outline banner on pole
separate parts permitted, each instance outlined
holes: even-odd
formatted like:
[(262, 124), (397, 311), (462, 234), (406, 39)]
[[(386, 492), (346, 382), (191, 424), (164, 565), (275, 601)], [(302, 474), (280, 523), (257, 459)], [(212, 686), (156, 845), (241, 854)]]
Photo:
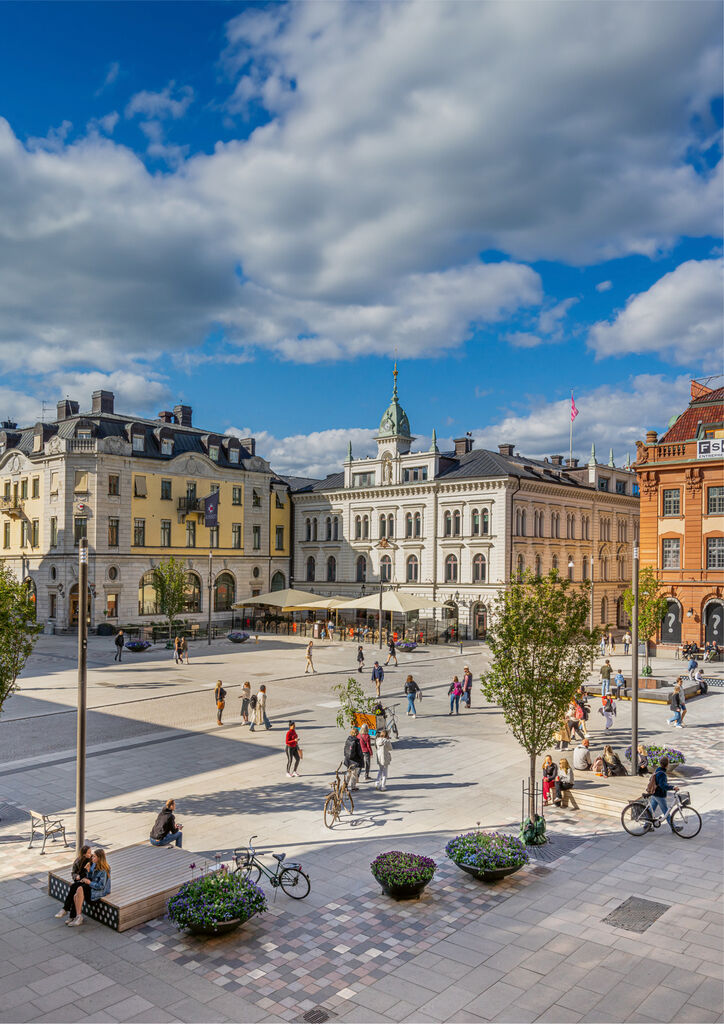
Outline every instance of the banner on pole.
[(204, 499), (204, 525), (207, 527), (216, 527), (218, 524), (218, 492), (214, 492)]

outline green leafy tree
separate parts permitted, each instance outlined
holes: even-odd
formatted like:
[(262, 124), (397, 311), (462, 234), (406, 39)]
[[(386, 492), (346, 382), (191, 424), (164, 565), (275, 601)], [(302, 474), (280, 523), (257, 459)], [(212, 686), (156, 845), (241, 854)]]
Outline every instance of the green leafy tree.
[(18, 581), (5, 562), (0, 561), (0, 714), (6, 701), (17, 688), (17, 679), (33, 649), (37, 636), (42, 630), (42, 626), (36, 620), (36, 608), (27, 585)]
[(173, 629), (173, 622), (184, 609), (187, 572), (182, 562), (172, 556), (166, 560), (162, 560), (153, 570), (153, 585), (156, 597), (158, 612), (167, 618), (169, 627), (169, 638), (171, 638)]
[(362, 687), (357, 679), (350, 677), (346, 681), (333, 686), (332, 691), (338, 698), (340, 706), (336, 716), (337, 727), (349, 729), (354, 722), (354, 714), (359, 713), (371, 713), (377, 702), (376, 698), (366, 696)]
[(487, 638), (492, 656), (491, 668), (481, 676), (481, 690), (486, 699), (500, 706), (507, 725), (530, 759), (530, 816), (534, 813), (534, 795), (536, 776), (536, 759), (551, 742), (560, 725), (571, 698), (589, 675), (601, 633), (599, 629), (589, 630), (588, 625), (590, 606), (587, 592), (554, 572), (540, 579), (527, 571), (497, 597)]
[[(660, 589), (659, 583), (653, 569), (648, 566), (640, 570), (639, 575), (638, 629), (639, 640), (644, 642), (645, 648), (646, 669), (649, 667), (649, 641), (655, 634), (667, 609), (667, 599)], [(624, 594), (624, 606), (629, 618), (633, 620), (634, 597), (632, 588), (627, 588)]]

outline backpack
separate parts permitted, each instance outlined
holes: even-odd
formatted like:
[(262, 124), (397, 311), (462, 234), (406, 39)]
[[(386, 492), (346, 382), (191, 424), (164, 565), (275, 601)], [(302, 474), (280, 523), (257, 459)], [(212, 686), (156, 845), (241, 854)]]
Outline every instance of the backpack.
[(655, 771), (651, 776), (647, 785), (644, 795), (647, 796), (654, 796), (657, 787), (656, 776)]
[(254, 694), (252, 694), (249, 699), (249, 705), (252, 710), (256, 708), (257, 704), (257, 696)]
[(580, 721), (584, 719), (584, 711), (580, 704), (577, 703), (574, 714), (576, 719)]

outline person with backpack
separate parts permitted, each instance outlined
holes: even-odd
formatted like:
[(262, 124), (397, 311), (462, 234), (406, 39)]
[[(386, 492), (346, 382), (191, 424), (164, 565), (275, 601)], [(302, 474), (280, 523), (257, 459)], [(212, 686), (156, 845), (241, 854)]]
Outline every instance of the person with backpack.
[(668, 721), (669, 726), (673, 723), (677, 728), (682, 728), (682, 705), (680, 693), (681, 691), (681, 681), (677, 681), (673, 691), (669, 699), (669, 709), (673, 712), (673, 716)]
[(264, 725), (269, 731), (272, 727), (266, 713), (267, 699), (266, 687), (263, 683), (259, 688), (258, 693), (252, 697), (251, 702), (254, 712), (254, 721), (250, 727), (250, 731), (254, 731), (257, 725)]
[(694, 674), (698, 667), (698, 663), (696, 657), (692, 656), (689, 662), (687, 667), (690, 680), (694, 683)]
[(407, 679), (404, 686), (404, 692), (408, 700), (407, 716), (416, 717), (416, 711), (415, 702), (418, 696), (422, 697), (422, 693), (418, 685), (412, 675), (408, 675)]
[(599, 709), (599, 713), (604, 717), (605, 725), (605, 731), (609, 730), (613, 725), (614, 717), (616, 714), (616, 708), (611, 696), (605, 696), (603, 699), (603, 706)]
[(218, 680), (214, 691), (214, 695), (217, 711), (217, 725), (222, 726), (222, 719), (223, 711), (225, 706), (226, 690), (223, 688), (221, 680)]
[(572, 737), (574, 732), (582, 741), (585, 737), (583, 726), (583, 722), (584, 716), (583, 709), (574, 698), (569, 704), (568, 710), (566, 714), (566, 719)]
[(453, 707), (455, 711), (455, 714), (459, 714), (459, 708), (460, 698), (462, 694), (462, 686), (457, 676), (455, 675), (448, 691), (448, 695), (450, 698), (450, 708), (449, 715), (453, 715)]
[(473, 677), (469, 667), (467, 664), (464, 668), (464, 672), (462, 684), (464, 705), (467, 709), (471, 709), (471, 697), (473, 682)]
[(120, 663), (122, 660), (122, 653), (125, 641), (124, 632), (121, 628), (114, 638), (114, 643), (116, 648), (116, 652), (114, 657), (114, 661), (118, 661)]
[(657, 809), (661, 811), (672, 830), (677, 831), (672, 824), (666, 795), (670, 791), (678, 792), (678, 788), (669, 784), (667, 774), (669, 762), (668, 758), (665, 754), (659, 759), (659, 763), (647, 786), (646, 794), (649, 798), (650, 811), (655, 814)]
[(377, 660), (375, 661), (372, 672), (371, 678), (376, 687), (376, 696), (381, 698), (381, 686), (384, 679), (384, 670)]
[(356, 657), (358, 666), (358, 671), (362, 672), (364, 668), (364, 653), (362, 645), (359, 644)]
[(359, 774), (364, 765), (364, 760), (359, 740), (359, 729), (355, 726), (351, 726), (349, 734), (345, 742), (343, 757), (344, 764), (347, 768), (347, 780), (350, 791), (358, 789), (358, 782)]

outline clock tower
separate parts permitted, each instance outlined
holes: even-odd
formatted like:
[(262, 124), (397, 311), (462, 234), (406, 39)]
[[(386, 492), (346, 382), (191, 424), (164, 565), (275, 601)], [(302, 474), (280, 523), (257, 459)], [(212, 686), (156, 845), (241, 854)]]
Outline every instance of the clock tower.
[(388, 474), (391, 468), (390, 462), (395, 456), (409, 453), (414, 438), (411, 434), (409, 421), (407, 415), (399, 402), (397, 385), (398, 369), (395, 361), (393, 375), (394, 382), (391, 402), (381, 419), (378, 434), (376, 438), (378, 449), (378, 457), (383, 460), (383, 483), (393, 481), (385, 478), (386, 466)]

